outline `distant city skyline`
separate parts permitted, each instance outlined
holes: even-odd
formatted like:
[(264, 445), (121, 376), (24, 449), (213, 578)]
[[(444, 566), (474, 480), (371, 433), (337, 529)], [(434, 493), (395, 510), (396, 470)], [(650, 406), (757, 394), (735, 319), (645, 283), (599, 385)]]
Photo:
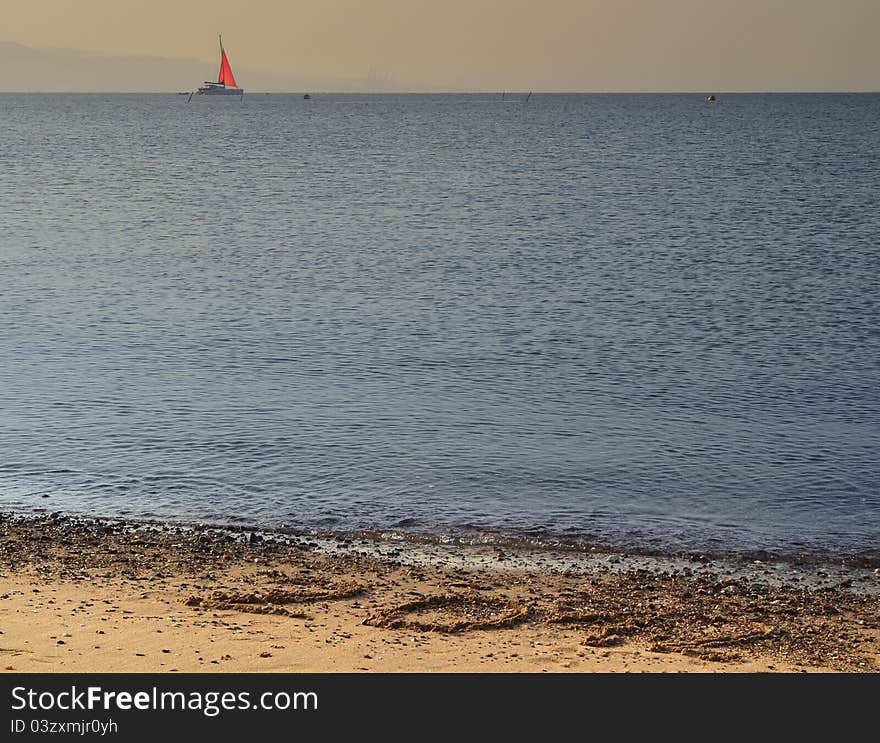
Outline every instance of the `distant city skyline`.
[[(74, 5), (64, 0), (4, 0), (4, 21), (0, 36), (3, 68), (0, 72), (0, 90), (51, 89), (93, 89), (88, 80), (60, 79), (71, 55), (57, 50), (85, 51), (91, 60), (81, 74), (98, 76), (104, 88), (114, 90), (184, 89), (201, 81), (174, 78), (211, 68), (217, 58), (217, 35), (221, 32), (239, 81), (246, 89), (376, 89), (424, 91), (466, 91), (531, 90), (548, 92), (781, 91), (880, 91), (880, 2), (869, 0), (549, 0), (370, 0), (301, 1), (273, 0), (79, 0)], [(119, 58), (144, 57), (164, 58), (165, 77), (151, 79), (147, 60), (116, 67)], [(44, 53), (41, 61), (20, 52), (15, 43)]]

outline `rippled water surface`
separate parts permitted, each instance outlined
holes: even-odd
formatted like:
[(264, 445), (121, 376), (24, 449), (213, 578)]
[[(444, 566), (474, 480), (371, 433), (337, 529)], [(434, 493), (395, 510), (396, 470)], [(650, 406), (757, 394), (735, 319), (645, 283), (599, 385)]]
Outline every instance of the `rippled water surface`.
[(391, 528), (449, 534), (473, 528), (666, 548), (768, 549), (807, 553), (876, 550), (880, 539), (880, 313), (876, 284), (880, 269), (880, 95), (724, 96), (710, 106), (699, 96), (387, 96), (247, 96), (241, 101), (114, 95), (1, 95), (0, 109), (0, 507), (305, 528)]

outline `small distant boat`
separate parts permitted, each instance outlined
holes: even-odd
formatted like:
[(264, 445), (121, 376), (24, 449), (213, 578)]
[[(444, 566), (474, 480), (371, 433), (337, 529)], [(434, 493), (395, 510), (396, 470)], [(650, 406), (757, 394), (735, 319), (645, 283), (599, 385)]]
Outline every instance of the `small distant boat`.
[(235, 95), (242, 96), (245, 90), (237, 86), (234, 76), (222, 43), (222, 34), (220, 37), (220, 51), (221, 57), (220, 64), (220, 68), (217, 81), (206, 81), (203, 86), (199, 87), (195, 94), (206, 95)]
[(709, 95), (706, 100), (708, 101), (706, 102), (712, 102), (716, 101), (716, 99), (715, 95)]
[(312, 99), (311, 98), (310, 94), (307, 93), (303, 95), (303, 99), (308, 100)]

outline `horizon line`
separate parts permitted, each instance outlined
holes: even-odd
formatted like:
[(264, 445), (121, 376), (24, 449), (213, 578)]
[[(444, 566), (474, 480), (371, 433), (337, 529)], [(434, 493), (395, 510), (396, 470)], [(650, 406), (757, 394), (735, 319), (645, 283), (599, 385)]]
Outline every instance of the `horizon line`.
[[(315, 95), (498, 95), (506, 94), (521, 95), (699, 95), (707, 94), (718, 95), (836, 95), (845, 94), (856, 95), (863, 94), (867, 95), (880, 94), (880, 89), (775, 90), (713, 90), (709, 89), (693, 90), (580, 90), (576, 91), (527, 89), (517, 90), (506, 89), (488, 90), (354, 90), (337, 89), (318, 90), (305, 88), (300, 90), (258, 90), (250, 91), (250, 95), (294, 95), (308, 93)], [(0, 95), (176, 95), (195, 91), (167, 90), (163, 91), (127, 90), (50, 90), (0, 90)]]

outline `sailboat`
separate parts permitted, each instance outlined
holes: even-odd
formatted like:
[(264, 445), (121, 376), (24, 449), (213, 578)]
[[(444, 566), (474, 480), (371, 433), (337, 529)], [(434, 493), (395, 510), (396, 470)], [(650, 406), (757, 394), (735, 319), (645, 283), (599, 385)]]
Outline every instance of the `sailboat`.
[(221, 59), (220, 68), (217, 81), (206, 81), (203, 86), (199, 87), (196, 93), (210, 95), (243, 95), (244, 89), (237, 86), (234, 76), (222, 43), (222, 35), (220, 35), (220, 49)]

